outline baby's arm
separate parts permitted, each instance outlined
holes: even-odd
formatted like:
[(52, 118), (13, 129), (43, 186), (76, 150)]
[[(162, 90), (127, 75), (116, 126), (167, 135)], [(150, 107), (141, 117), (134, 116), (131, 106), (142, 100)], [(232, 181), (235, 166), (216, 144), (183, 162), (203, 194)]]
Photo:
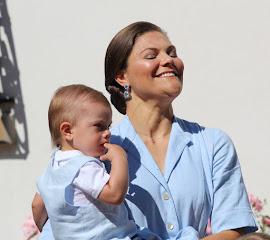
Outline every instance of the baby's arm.
[(32, 203), (32, 207), (33, 217), (36, 224), (39, 230), (42, 231), (42, 229), (48, 218), (47, 212), (45, 206), (45, 205), (41, 197), (38, 193), (36, 193)]
[(106, 154), (100, 157), (100, 160), (104, 161), (105, 160), (110, 160), (111, 164), (110, 179), (99, 194), (98, 199), (106, 203), (113, 205), (120, 205), (124, 201), (127, 191), (129, 183), (128, 166), (127, 157), (126, 153), (123, 148), (117, 145), (107, 143), (103, 145), (109, 150)]

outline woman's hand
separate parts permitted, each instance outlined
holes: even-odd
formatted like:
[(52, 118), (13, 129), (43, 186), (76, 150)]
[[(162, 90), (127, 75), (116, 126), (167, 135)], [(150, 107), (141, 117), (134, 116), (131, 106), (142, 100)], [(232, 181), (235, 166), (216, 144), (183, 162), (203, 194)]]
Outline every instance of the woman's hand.
[(235, 240), (237, 239), (245, 233), (244, 228), (238, 228), (240, 229), (228, 230), (224, 231), (214, 234), (208, 236), (202, 239), (203, 240)]

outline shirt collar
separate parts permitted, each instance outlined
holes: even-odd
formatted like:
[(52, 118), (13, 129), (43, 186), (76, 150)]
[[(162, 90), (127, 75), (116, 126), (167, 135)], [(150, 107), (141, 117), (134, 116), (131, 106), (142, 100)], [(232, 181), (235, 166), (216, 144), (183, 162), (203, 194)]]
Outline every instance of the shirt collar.
[(71, 158), (79, 155), (83, 155), (83, 153), (82, 152), (78, 150), (74, 150), (62, 151), (58, 148), (56, 148), (52, 155), (52, 159), (53, 158), (55, 159), (53, 160), (57, 162), (67, 160)]
[(165, 165), (164, 178), (160, 171), (157, 167), (155, 161), (149, 161), (149, 158), (152, 158), (151, 154), (143, 142), (140, 138), (129, 119), (127, 115), (125, 115), (124, 120), (126, 128), (126, 135), (124, 140), (121, 146), (138, 160), (142, 164), (165, 186), (164, 179), (168, 181), (175, 166), (180, 159), (182, 153), (187, 145), (191, 140), (190, 136), (183, 130), (181, 124), (181, 120), (174, 116), (173, 118), (172, 129), (168, 146), (166, 157)]

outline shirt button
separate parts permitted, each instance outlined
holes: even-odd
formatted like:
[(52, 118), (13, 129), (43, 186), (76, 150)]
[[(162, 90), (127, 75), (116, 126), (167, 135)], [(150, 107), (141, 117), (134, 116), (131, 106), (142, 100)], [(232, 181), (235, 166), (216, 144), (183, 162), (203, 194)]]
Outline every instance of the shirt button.
[(173, 224), (169, 223), (168, 225), (167, 223), (167, 227), (169, 230), (173, 230), (174, 226)]
[(164, 199), (167, 200), (168, 200), (170, 196), (169, 195), (168, 193), (164, 193), (163, 196)]

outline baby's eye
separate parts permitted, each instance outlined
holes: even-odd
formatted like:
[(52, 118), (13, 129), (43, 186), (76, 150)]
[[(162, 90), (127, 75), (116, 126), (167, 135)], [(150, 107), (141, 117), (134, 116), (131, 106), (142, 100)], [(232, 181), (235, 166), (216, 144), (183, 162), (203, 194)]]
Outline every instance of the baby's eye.
[(98, 123), (94, 125), (96, 127), (100, 130), (102, 130), (106, 128), (103, 124), (99, 123)]

